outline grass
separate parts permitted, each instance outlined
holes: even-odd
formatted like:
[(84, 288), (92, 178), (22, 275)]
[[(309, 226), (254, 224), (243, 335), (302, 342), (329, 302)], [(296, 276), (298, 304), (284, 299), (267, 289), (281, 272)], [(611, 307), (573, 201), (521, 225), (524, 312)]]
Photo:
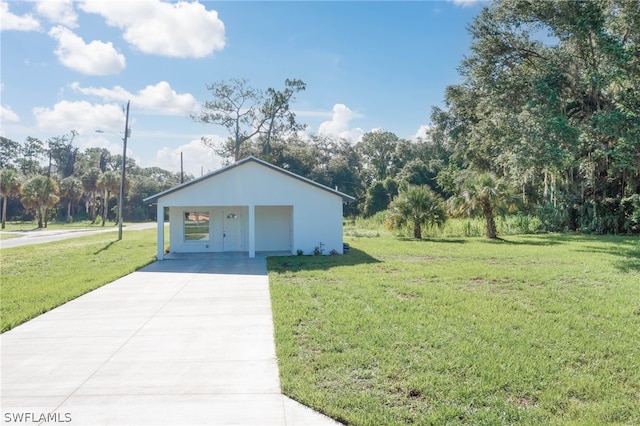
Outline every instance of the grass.
[(21, 237), (23, 235), (18, 234), (14, 234), (6, 232), (0, 232), (0, 240), (6, 239), (17, 238)]
[(100, 233), (92, 236), (67, 239), (55, 242), (1, 249), (0, 254), (0, 322), (2, 333), (28, 320), (92, 290), (130, 273), (155, 260), (156, 248), (156, 229), (125, 232), (121, 241), (116, 240), (116, 230), (112, 233)]
[[(640, 424), (640, 240), (629, 237), (595, 237), (580, 235), (545, 235), (511, 236), (495, 242), (481, 238), (441, 237), (425, 241), (398, 238), (373, 226), (361, 230), (353, 223), (348, 240), (353, 249), (348, 255), (269, 258), (269, 266), (277, 351), (284, 393), (345, 423), (357, 425), (400, 424)], [(114, 232), (0, 251), (0, 318), (3, 331), (152, 262), (155, 257), (156, 229), (126, 233), (123, 241), (115, 241)]]
[(480, 238), (444, 238), (421, 241), (393, 238), (382, 231), (379, 238), (366, 229), (360, 237), (346, 237), (353, 250), (344, 256), (269, 258), (269, 267), (277, 352), (283, 393), (344, 423), (354, 425), (459, 424), (640, 424), (640, 240), (632, 237), (595, 237), (580, 235), (544, 235), (512, 236), (494, 242)]
[[(394, 230), (385, 229), (385, 223), (389, 213), (384, 210), (368, 218), (356, 217), (347, 218), (344, 222), (344, 235), (355, 237), (375, 237), (387, 235), (408, 236), (413, 236), (413, 226), (410, 222), (400, 229)], [(423, 228), (423, 237), (431, 238), (452, 237), (481, 237), (486, 235), (486, 224), (483, 218), (473, 217), (475, 218), (457, 218), (447, 220), (442, 228)], [(538, 217), (520, 214), (496, 217), (496, 225), (499, 235), (510, 235), (537, 234), (545, 232), (544, 225)]]

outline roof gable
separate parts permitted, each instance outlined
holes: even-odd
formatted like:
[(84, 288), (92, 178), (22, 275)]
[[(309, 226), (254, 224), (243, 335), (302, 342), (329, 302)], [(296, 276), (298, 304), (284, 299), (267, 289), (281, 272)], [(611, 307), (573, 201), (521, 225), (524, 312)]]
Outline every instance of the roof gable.
[(237, 162), (200, 177), (188, 182), (181, 184), (169, 189), (146, 198), (142, 201), (145, 203), (154, 204), (158, 202), (159, 198), (179, 191), (192, 185), (205, 181), (214, 177), (230, 171), (239, 168), (248, 163), (254, 163), (274, 171), (281, 173), (290, 178), (298, 180), (312, 186), (331, 193), (342, 198), (343, 202), (350, 202), (355, 201), (355, 198), (343, 193), (286, 170), (252, 156), (250, 156)]

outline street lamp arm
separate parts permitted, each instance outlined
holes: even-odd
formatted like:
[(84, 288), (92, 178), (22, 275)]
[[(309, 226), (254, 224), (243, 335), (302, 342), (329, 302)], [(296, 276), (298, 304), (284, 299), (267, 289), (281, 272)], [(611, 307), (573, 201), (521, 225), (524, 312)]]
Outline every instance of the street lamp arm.
[[(96, 133), (105, 134), (110, 134), (118, 136), (118, 137), (124, 141), (124, 137), (121, 135), (117, 133), (109, 131), (106, 131), (102, 129), (96, 129), (95, 131)], [(129, 130), (128, 128), (128, 136), (130, 136), (131, 132), (130, 128)]]

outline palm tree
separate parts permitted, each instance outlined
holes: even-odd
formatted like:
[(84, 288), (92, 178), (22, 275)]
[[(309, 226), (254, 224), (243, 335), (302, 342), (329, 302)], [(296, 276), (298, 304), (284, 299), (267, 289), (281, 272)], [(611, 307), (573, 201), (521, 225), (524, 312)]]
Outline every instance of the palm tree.
[(92, 221), (91, 224), (95, 223), (97, 214), (96, 213), (96, 196), (98, 191), (97, 184), (101, 174), (100, 169), (96, 168), (91, 168), (83, 175), (81, 179), (83, 188), (89, 198), (87, 205), (90, 206), (91, 212), (91, 217)]
[(73, 203), (77, 203), (81, 199), (84, 192), (83, 188), (82, 181), (76, 177), (72, 176), (63, 179), (60, 183), (60, 197), (67, 201), (67, 221), (71, 223), (73, 219), (71, 215), (71, 207)]
[(481, 214), (486, 219), (486, 237), (492, 239), (497, 238), (497, 230), (495, 222), (495, 217), (496, 211), (505, 205), (510, 193), (509, 189), (505, 183), (494, 175), (489, 173), (484, 173), (480, 174), (470, 174), (463, 177), (459, 184), (458, 194), (450, 199), (452, 212), (456, 215), (465, 215), (469, 216), (477, 214)]
[(117, 191), (119, 187), (119, 178), (115, 172), (111, 171), (106, 171), (108, 172), (103, 173), (98, 180), (97, 185), (98, 190), (102, 191), (103, 206), (102, 211), (102, 226), (104, 226), (107, 217), (108, 207), (108, 202), (110, 195), (111, 191)]
[(5, 230), (6, 218), (6, 213), (8, 198), (13, 196), (17, 196), (20, 194), (22, 185), (18, 174), (16, 170), (6, 168), (0, 171), (0, 195), (3, 199), (2, 206), (2, 221), (1, 228)]
[(409, 185), (402, 188), (398, 194), (392, 201), (389, 207), (391, 213), (387, 221), (387, 225), (391, 228), (398, 228), (407, 223), (413, 223), (413, 234), (415, 239), (422, 239), (422, 226), (433, 227), (442, 227), (447, 219), (447, 216), (442, 199), (433, 192), (429, 187), (424, 185), (418, 186)]
[(21, 201), (25, 208), (35, 210), (38, 222), (38, 228), (43, 228), (43, 222), (46, 229), (48, 218), (48, 210), (58, 202), (59, 198), (57, 194), (58, 189), (56, 183), (51, 179), (44, 176), (37, 176), (28, 181), (24, 186)]

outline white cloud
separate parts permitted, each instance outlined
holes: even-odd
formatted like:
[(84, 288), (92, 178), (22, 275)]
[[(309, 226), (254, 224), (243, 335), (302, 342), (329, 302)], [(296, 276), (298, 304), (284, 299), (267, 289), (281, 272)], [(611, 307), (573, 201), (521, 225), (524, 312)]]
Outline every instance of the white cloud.
[(73, 102), (64, 100), (56, 104), (52, 109), (41, 107), (34, 108), (33, 111), (39, 129), (43, 131), (57, 131), (68, 132), (72, 129), (76, 130), (80, 133), (85, 135), (94, 133), (96, 129), (102, 129), (117, 132), (124, 128), (124, 124), (125, 118), (120, 105), (114, 104), (105, 104), (107, 105), (93, 104), (85, 101)]
[[(175, 172), (180, 172), (180, 154), (183, 154), (184, 173), (191, 173), (194, 177), (198, 177), (211, 171), (216, 170), (221, 167), (223, 163), (223, 159), (216, 155), (212, 148), (205, 146), (200, 139), (194, 139), (188, 143), (175, 148), (164, 147), (157, 152), (155, 158), (148, 162), (141, 162), (145, 167), (154, 166)], [(217, 135), (207, 135), (206, 137), (211, 140), (222, 142), (224, 138)]]
[(0, 121), (6, 121), (19, 122), (20, 120), (19, 116), (13, 111), (11, 107), (2, 105), (0, 107)]
[(352, 120), (361, 117), (361, 115), (352, 111), (345, 104), (335, 104), (332, 111), (332, 119), (321, 123), (318, 130), (318, 134), (342, 138), (355, 142), (359, 140), (365, 132), (360, 128), (350, 128), (348, 123)]
[(67, 27), (72, 28), (77, 27), (77, 15), (73, 7), (73, 0), (45, 0), (36, 2), (36, 11), (50, 21), (57, 24), (61, 24)]
[(427, 138), (427, 132), (430, 130), (431, 126), (429, 125), (421, 125), (416, 132), (411, 138), (411, 140), (416, 141), (420, 138), (424, 140), (425, 139)]
[(101, 41), (96, 40), (92, 41), (88, 44), (80, 37), (67, 28), (62, 26), (56, 26), (49, 31), (49, 36), (58, 41), (58, 46), (55, 53), (62, 64), (69, 68), (82, 73), (90, 75), (105, 75), (116, 74), (125, 68), (126, 63), (124, 55), (118, 53), (111, 42), (106, 43)]
[(9, 6), (8, 2), (2, 1), (0, 3), (0, 30), (3, 31), (9, 30), (26, 31), (41, 31), (41, 26), (38, 20), (34, 18), (31, 14), (17, 15), (14, 14), (9, 11)]
[(138, 0), (130, 2), (118, 1), (90, 0), (80, 4), (80, 8), (85, 12), (99, 14), (105, 18), (108, 25), (123, 29), (123, 36), (126, 41), (144, 53), (173, 57), (184, 57), (201, 58), (223, 49), (225, 45), (225, 32), (224, 23), (219, 19), (216, 11), (207, 11), (202, 3), (180, 1), (176, 3), (168, 3), (157, 0)]
[(197, 112), (199, 105), (194, 96), (188, 93), (178, 94), (167, 81), (162, 81), (154, 85), (149, 85), (139, 91), (135, 94), (129, 92), (120, 86), (116, 86), (111, 89), (105, 88), (85, 87), (81, 87), (78, 82), (74, 82), (69, 86), (75, 91), (87, 95), (96, 96), (102, 98), (105, 102), (118, 101), (124, 102), (130, 99), (136, 108), (160, 114), (185, 116)]

